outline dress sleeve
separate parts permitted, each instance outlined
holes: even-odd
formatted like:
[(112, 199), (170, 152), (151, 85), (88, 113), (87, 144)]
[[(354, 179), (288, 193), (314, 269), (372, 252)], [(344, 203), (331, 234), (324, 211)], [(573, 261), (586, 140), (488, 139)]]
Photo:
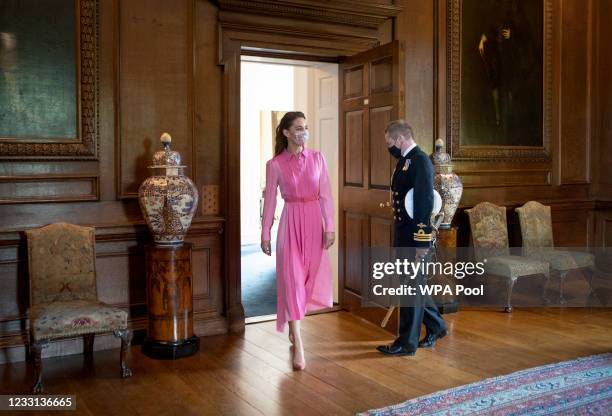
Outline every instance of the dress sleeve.
[(262, 241), (270, 241), (270, 230), (273, 225), (277, 199), (278, 177), (278, 171), (274, 165), (274, 160), (269, 160), (266, 165), (266, 184), (264, 194), (264, 204), (262, 222), (262, 228), (261, 237)]
[(322, 153), (319, 153), (321, 161), (321, 168), (319, 180), (319, 200), (324, 223), (324, 232), (331, 232), (335, 231), (334, 224), (334, 209), (331, 186), (326, 161)]

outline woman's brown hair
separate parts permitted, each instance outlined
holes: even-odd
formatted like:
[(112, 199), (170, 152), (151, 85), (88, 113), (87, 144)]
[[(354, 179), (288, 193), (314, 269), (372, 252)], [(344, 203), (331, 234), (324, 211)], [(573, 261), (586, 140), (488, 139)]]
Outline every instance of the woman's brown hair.
[(275, 155), (276, 156), (283, 152), (287, 148), (288, 144), (288, 138), (283, 134), (284, 129), (289, 130), (293, 124), (294, 120), (298, 118), (305, 118), (304, 113), (299, 111), (294, 111), (290, 112), (287, 112), (282, 118), (279, 124), (276, 128)]

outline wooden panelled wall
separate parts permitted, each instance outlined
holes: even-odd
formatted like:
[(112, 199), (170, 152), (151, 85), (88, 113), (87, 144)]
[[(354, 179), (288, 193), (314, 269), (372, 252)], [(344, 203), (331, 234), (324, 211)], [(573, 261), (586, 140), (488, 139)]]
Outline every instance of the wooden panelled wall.
[[(455, 169), (462, 179), (465, 187), (460, 209), (453, 221), (460, 227), (459, 240), (461, 244), (470, 244), (469, 227), (464, 210), (482, 201), (488, 201), (508, 207), (511, 244), (521, 245), (517, 216), (511, 209), (529, 200), (537, 200), (552, 206), (555, 243), (560, 246), (612, 245), (612, 181), (607, 171), (612, 161), (612, 106), (610, 84), (606, 79), (611, 69), (611, 52), (609, 38), (612, 23), (611, 6), (606, 0), (554, 0), (553, 5), (553, 126), (552, 161), (543, 163), (495, 162), (456, 162)], [(403, 9), (394, 26), (394, 37), (406, 41), (407, 74), (406, 83), (406, 116), (415, 129), (418, 143), (430, 153), (436, 138), (448, 139), (447, 100), (447, 22), (448, 4), (446, 0), (420, 1), (398, 0)]]
[[(236, 2), (199, 0), (99, 0), (99, 159), (90, 161), (16, 160), (0, 162), (0, 222), (0, 361), (24, 359), (27, 333), (28, 280), (24, 230), (60, 220), (97, 227), (97, 261), (99, 294), (102, 300), (130, 310), (130, 325), (137, 330), (147, 327), (143, 249), (149, 235), (134, 197), (163, 130), (173, 134), (173, 147), (180, 151), (203, 198), (187, 240), (195, 243), (194, 283), (196, 334), (203, 335), (224, 332), (232, 325), (227, 318), (228, 304), (225, 235), (228, 197), (226, 155), (228, 126), (224, 124), (224, 110), (232, 100), (223, 94), (235, 90), (225, 85), (220, 57), (219, 19), (231, 20), (224, 29), (234, 39), (248, 38), (249, 25), (241, 21), (250, 16), (236, 14)], [(612, 244), (612, 180), (608, 172), (612, 151), (612, 90), (607, 76), (612, 70), (612, 59), (608, 40), (612, 34), (612, 7), (607, 0), (554, 0), (554, 120), (555, 130), (552, 163), (458, 163), (456, 169), (465, 183), (463, 209), (485, 200), (512, 207), (534, 198), (552, 205), (556, 242), (560, 245)], [(380, 24), (377, 38), (382, 44), (396, 38), (406, 42), (406, 116), (414, 126), (419, 144), (429, 153), (437, 137), (447, 138), (446, 99), (446, 0), (374, 0), (369, 3), (402, 7), (401, 14)], [(323, 23), (311, 24), (295, 20), (302, 27), (321, 32), (319, 43), (332, 51), (331, 39), (339, 39), (337, 49), (370, 44), (373, 31)], [(286, 16), (264, 15), (253, 21), (257, 24), (295, 29)], [(47, 355), (77, 352), (79, 340), (55, 344)], [(265, 28), (254, 45), (261, 48), (280, 39), (273, 29)], [(465, 214), (457, 213), (461, 242), (469, 243)], [(517, 244), (516, 218), (510, 213), (511, 235)], [(98, 341), (97, 348), (111, 345), (111, 338)], [(365, 1), (355, 0), (355, 10), (361, 10)], [(220, 12), (217, 4), (226, 4), (230, 9)], [(31, 203), (17, 203), (23, 197), (32, 198)], [(312, 10), (312, 1), (303, 0)]]
[[(26, 196), (32, 203), (7, 203), (0, 205), (0, 361), (24, 359), (27, 334), (25, 314), (28, 306), (28, 284), (27, 261), (23, 230), (57, 221), (64, 221), (96, 227), (97, 275), (99, 296), (103, 301), (130, 310), (130, 325), (136, 330), (146, 328), (146, 305), (144, 247), (150, 238), (135, 198), (140, 184), (148, 174), (147, 169), (153, 153), (159, 149), (159, 135), (166, 130), (172, 134), (174, 149), (181, 152), (187, 175), (193, 178), (202, 196), (188, 239), (194, 246), (194, 320), (196, 334), (202, 335), (226, 332), (223, 274), (223, 241), (224, 221), (219, 194), (222, 181), (222, 68), (217, 65), (217, 7), (208, 1), (130, 0), (99, 0), (99, 42), (98, 52), (99, 70), (98, 90), (99, 108), (99, 159), (95, 161), (21, 160), (0, 162), (0, 175), (3, 179), (0, 199), (10, 202)], [(80, 340), (52, 344), (46, 355), (65, 354), (79, 350)], [(112, 346), (112, 337), (96, 339), (96, 348)]]

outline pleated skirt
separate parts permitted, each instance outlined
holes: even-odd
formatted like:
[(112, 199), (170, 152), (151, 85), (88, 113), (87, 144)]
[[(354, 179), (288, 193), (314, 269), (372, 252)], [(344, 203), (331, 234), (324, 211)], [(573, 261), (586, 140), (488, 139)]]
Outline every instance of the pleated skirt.
[(286, 322), (303, 319), (306, 313), (315, 310), (331, 307), (333, 301), (331, 268), (327, 250), (324, 249), (324, 231), (321, 208), (318, 200), (308, 202), (285, 202), (278, 229), (276, 247), (277, 311), (277, 330), (283, 333)]

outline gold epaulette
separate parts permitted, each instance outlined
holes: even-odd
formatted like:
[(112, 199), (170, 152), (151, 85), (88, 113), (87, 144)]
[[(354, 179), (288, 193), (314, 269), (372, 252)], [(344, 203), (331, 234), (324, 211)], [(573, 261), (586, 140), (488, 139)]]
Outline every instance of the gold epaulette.
[(416, 241), (423, 242), (427, 242), (432, 241), (432, 234), (430, 233), (425, 233), (424, 229), (419, 229), (417, 233), (413, 233), (413, 239)]

